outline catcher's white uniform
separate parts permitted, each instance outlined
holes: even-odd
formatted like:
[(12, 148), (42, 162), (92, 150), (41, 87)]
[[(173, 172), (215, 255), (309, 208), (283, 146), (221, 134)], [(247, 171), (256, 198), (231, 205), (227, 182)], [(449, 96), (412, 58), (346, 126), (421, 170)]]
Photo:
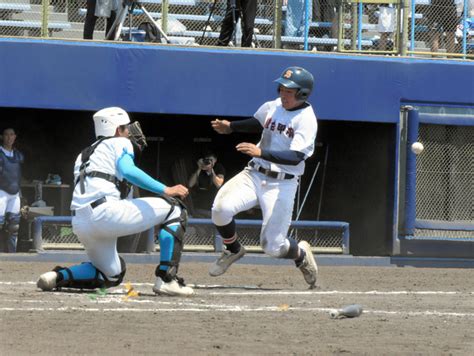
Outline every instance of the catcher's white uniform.
[[(226, 183), (219, 191), (214, 202), (212, 218), (214, 224), (221, 226), (229, 224), (235, 215), (256, 206), (260, 205), (263, 217), (263, 224), (260, 237), (262, 247), (266, 253), (272, 256), (280, 257), (282, 251), (287, 251), (289, 243), (287, 236), (288, 229), (291, 221), (295, 196), (299, 178), (304, 172), (305, 165), (304, 160), (295, 166), (273, 163), (261, 158), (253, 158), (245, 169)], [(281, 99), (279, 98), (262, 105), (253, 116), (261, 123), (263, 129), (262, 136), (258, 146), (262, 149), (277, 151), (293, 150), (303, 153), (306, 159), (313, 154), (317, 130), (317, 120), (312, 107), (309, 105), (299, 110), (289, 111), (282, 107)], [(269, 177), (265, 172), (277, 177)]]
[[(134, 146), (141, 151), (146, 145), (146, 139), (138, 122), (131, 123), (128, 114), (120, 107), (110, 107), (99, 111), (93, 115), (97, 142), (83, 150), (76, 160), (74, 170), (75, 186), (71, 205), (73, 230), (83, 244), (91, 262), (65, 267), (57, 266), (51, 271), (42, 274), (37, 283), (38, 288), (47, 291), (64, 287), (84, 289), (107, 288), (119, 285), (123, 281), (126, 271), (126, 262), (117, 254), (116, 243), (118, 237), (141, 232), (159, 225), (160, 262), (155, 271), (156, 280), (152, 290), (158, 294), (187, 296), (194, 293), (193, 289), (184, 285), (184, 281), (177, 276), (187, 221), (187, 215), (184, 205), (172, 196), (186, 196), (187, 188), (181, 185), (167, 187), (134, 165)], [(130, 183), (162, 196), (157, 198), (147, 198), (131, 199)]]
[[(170, 204), (163, 199), (157, 198), (120, 199), (120, 194), (115, 184), (102, 178), (85, 176), (85, 192), (81, 195), (80, 184), (76, 184), (72, 197), (71, 208), (74, 212), (72, 220), (73, 231), (84, 245), (86, 251), (93, 265), (107, 276), (115, 276), (121, 272), (121, 266), (116, 247), (116, 241), (118, 237), (138, 233), (149, 229), (162, 223), (170, 211)], [(117, 168), (117, 162), (122, 155), (133, 155), (133, 147), (129, 139), (121, 137), (115, 137), (103, 141), (98, 145), (89, 160), (88, 171), (100, 171), (114, 176), (121, 180), (123, 178)], [(79, 176), (79, 169), (81, 165), (81, 154), (75, 161), (74, 173), (75, 181)], [(181, 211), (178, 206), (167, 219), (171, 219), (180, 217)], [(104, 197), (107, 201), (94, 207), (90, 204)]]

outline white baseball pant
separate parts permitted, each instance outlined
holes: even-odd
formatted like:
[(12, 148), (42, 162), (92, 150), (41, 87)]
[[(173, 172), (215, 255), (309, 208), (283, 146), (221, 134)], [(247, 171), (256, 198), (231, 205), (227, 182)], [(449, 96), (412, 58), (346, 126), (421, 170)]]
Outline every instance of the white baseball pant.
[[(107, 196), (108, 201), (93, 209), (90, 205), (76, 210), (72, 221), (73, 231), (83, 244), (92, 264), (107, 276), (115, 276), (121, 273), (121, 265), (116, 247), (116, 242), (118, 237), (142, 232), (162, 223), (170, 211), (170, 204), (163, 199), (157, 198), (140, 198), (129, 200), (113, 200)], [(179, 218), (182, 209), (176, 205), (174, 210), (168, 219)], [(178, 222), (169, 226), (180, 224)]]
[(18, 214), (20, 211), (20, 198), (19, 193), (14, 194), (10, 194), (2, 190), (0, 190), (0, 216), (5, 216), (5, 214), (9, 212), (11, 213)]
[(291, 221), (295, 197), (298, 184), (298, 178), (283, 180), (268, 177), (250, 168), (246, 168), (222, 186), (218, 192), (213, 204), (212, 213), (212, 219), (214, 224), (218, 226), (228, 225), (236, 214), (254, 207), (260, 205), (262, 211), (263, 221), (260, 237), (260, 243), (265, 253), (274, 257), (284, 257), (288, 251), (289, 247), (289, 242), (287, 238), (287, 234)]

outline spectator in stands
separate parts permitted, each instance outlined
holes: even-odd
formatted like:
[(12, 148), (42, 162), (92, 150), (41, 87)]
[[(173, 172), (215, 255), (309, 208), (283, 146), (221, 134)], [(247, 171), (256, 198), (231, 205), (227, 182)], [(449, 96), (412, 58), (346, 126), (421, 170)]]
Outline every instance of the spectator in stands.
[[(309, 12), (307, 29), (309, 30), (310, 23), (312, 18), (312, 0), (283, 0), (283, 5), (287, 6), (285, 27), (284, 32), (284, 36), (297, 37), (301, 37), (305, 35), (305, 29), (306, 11)], [(305, 9), (306, 4), (309, 8)]]
[(393, 43), (389, 47), (389, 41), (390, 35), (394, 32), (396, 20), (396, 12), (392, 5), (387, 6), (379, 6), (379, 12), (377, 29), (380, 34), (380, 38), (378, 42), (378, 50), (393, 50)]
[(455, 33), (458, 23), (458, 17), (456, 7), (455, 0), (432, 0), (426, 14), (428, 24), (430, 33), (430, 43), (432, 52), (438, 52), (439, 50), (441, 37), (444, 31), (446, 34), (446, 53), (455, 53)]
[(121, 5), (121, 1), (117, 0), (112, 0), (101, 2), (99, 2), (99, 6), (97, 6), (97, 0), (87, 0), (87, 11), (84, 26), (83, 39), (93, 39), (93, 35), (96, 22), (98, 17), (107, 17), (105, 35), (110, 31), (115, 20), (117, 11)]
[(20, 218), (20, 193), (21, 171), (21, 166), (24, 160), (23, 154), (14, 148), (16, 138), (16, 134), (14, 128), (5, 128), (2, 134), (2, 145), (0, 148), (0, 252), (7, 252), (11, 253), (16, 252), (17, 240)]
[[(336, 0), (313, 0), (313, 11), (312, 13), (314, 21), (318, 23), (323, 24), (323, 26), (319, 26), (314, 29), (314, 33), (315, 37), (322, 38), (337, 38), (338, 28), (337, 6), (339, 6)], [(333, 46), (328, 46), (326, 49), (330, 50)], [(328, 22), (330, 23), (330, 27), (326, 27)]]
[(254, 26), (257, 8), (257, 0), (227, 0), (226, 14), (222, 22), (220, 35), (217, 44), (219, 46), (228, 46), (230, 41), (232, 40), (235, 34), (237, 21), (241, 18), (242, 33), (241, 44), (242, 47), (251, 47), (254, 30)]
[(465, 8), (464, 0), (455, 0), (456, 3), (457, 13), (459, 20), (458, 25), (456, 31), (456, 36), (458, 43), (463, 43), (463, 28), (464, 26), (463, 21), (463, 17), (465, 11), (466, 13), (466, 24), (465, 24), (467, 32), (467, 43), (471, 43), (474, 38), (472, 30), (474, 29), (474, 0), (467, 0), (466, 2), (467, 8)]
[(188, 184), (190, 190), (194, 208), (193, 217), (198, 218), (211, 218), (211, 210), (213, 202), (219, 188), (223, 185), (225, 177), (225, 169), (221, 164), (217, 162), (217, 155), (209, 150), (197, 162), (198, 169), (190, 176)]

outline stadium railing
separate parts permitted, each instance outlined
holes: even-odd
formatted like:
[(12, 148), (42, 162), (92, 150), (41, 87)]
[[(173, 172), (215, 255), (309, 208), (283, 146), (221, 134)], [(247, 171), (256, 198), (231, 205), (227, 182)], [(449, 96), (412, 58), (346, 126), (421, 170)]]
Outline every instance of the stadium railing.
[[(305, 240), (309, 242), (315, 252), (324, 253), (349, 254), (349, 223), (334, 221), (293, 221), (290, 227), (290, 234), (298, 240)], [(77, 249), (82, 248), (76, 236), (72, 232), (70, 216), (40, 216), (33, 219), (29, 244), (30, 250), (40, 252), (46, 249)], [(210, 219), (199, 219), (191, 218), (188, 222), (188, 227), (185, 237), (185, 250), (191, 250), (218, 251), (222, 250), (220, 239), (216, 241), (214, 228)], [(239, 239), (250, 251), (261, 252), (259, 237), (262, 220), (241, 220), (237, 220)], [(145, 233), (145, 252), (155, 252), (155, 231), (152, 229)], [(24, 240), (21, 245), (27, 245)]]

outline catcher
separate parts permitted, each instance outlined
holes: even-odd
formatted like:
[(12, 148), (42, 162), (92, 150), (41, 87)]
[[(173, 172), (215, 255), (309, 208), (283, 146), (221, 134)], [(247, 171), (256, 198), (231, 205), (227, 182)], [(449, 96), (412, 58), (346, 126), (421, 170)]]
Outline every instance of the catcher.
[[(128, 114), (122, 109), (115, 106), (98, 111), (93, 117), (97, 142), (83, 150), (76, 160), (74, 169), (75, 185), (71, 206), (73, 231), (83, 244), (90, 261), (69, 267), (57, 267), (52, 271), (42, 274), (36, 284), (40, 289), (47, 291), (63, 287), (84, 289), (107, 288), (119, 285), (122, 281), (126, 272), (125, 261), (118, 255), (116, 245), (117, 237), (138, 233), (156, 226), (160, 226), (159, 239), (161, 249), (159, 265), (156, 269), (156, 280), (152, 290), (158, 294), (177, 296), (188, 296), (194, 293), (177, 275), (183, 244), (184, 233), (187, 225), (187, 213), (185, 207), (175, 197), (184, 197), (188, 195), (188, 189), (182, 185), (168, 187), (151, 177), (134, 165), (134, 151), (141, 151), (147, 145), (138, 121), (131, 124)], [(131, 184), (160, 195), (160, 197), (152, 197), (131, 199)]]

